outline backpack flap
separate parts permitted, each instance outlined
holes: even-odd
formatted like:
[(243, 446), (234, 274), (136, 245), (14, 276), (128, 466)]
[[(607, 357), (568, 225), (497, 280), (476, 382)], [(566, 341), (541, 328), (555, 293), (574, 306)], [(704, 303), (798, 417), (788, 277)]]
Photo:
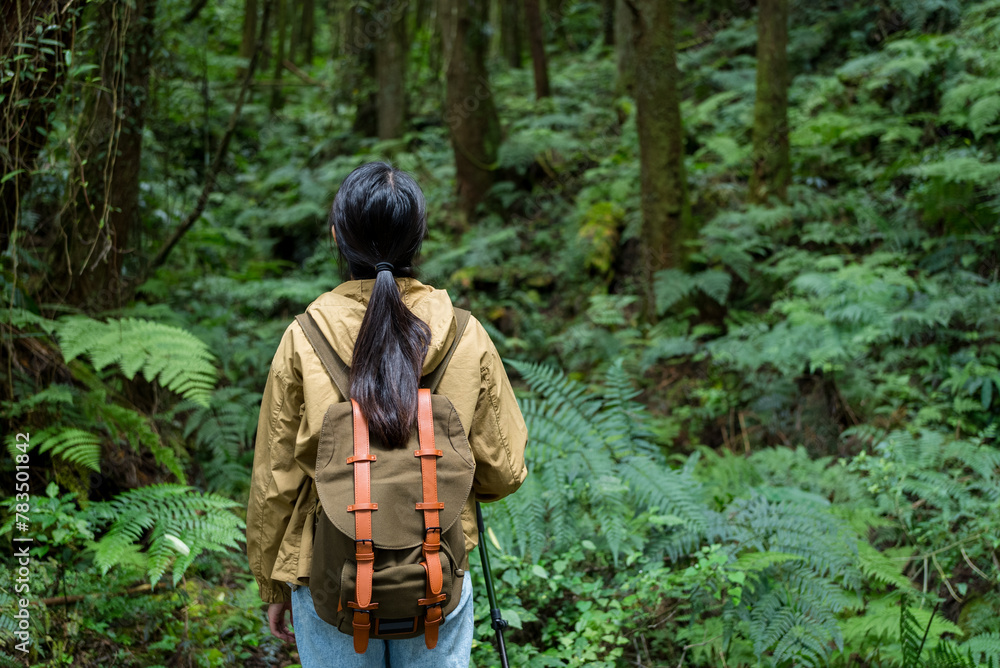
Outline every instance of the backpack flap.
[[(422, 514), (415, 506), (423, 500), (421, 466), (413, 450), (388, 451), (378, 437), (371, 435), (371, 450), (377, 458), (371, 465), (371, 500), (379, 505), (378, 511), (372, 513), (372, 531), (375, 548), (400, 549), (419, 547), (423, 544), (424, 534)], [(325, 415), (318, 446), (315, 479), (322, 510), (338, 530), (351, 537), (355, 532), (355, 517), (346, 508), (354, 502), (354, 469), (346, 460), (353, 454), (353, 421), (350, 401), (331, 405)], [(440, 514), (441, 530), (445, 533), (459, 518), (472, 489), (475, 465), (464, 429), (450, 400), (442, 395), (431, 395), (434, 418), (435, 445), (444, 455), (437, 460), (438, 500), (445, 504)]]

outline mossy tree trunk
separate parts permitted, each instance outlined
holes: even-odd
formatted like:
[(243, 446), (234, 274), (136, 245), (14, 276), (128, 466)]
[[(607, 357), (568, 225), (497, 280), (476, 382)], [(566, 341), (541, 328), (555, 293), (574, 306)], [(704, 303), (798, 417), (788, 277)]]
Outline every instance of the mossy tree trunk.
[(539, 4), (539, 0), (524, 0), (524, 12), (528, 29), (528, 37), (533, 65), (536, 99), (542, 99), (551, 95), (548, 73), (547, 61), (544, 40), (544, 27), (542, 21)]
[(446, 81), (445, 121), (449, 128), (455, 160), (458, 203), (461, 216), (459, 226), (464, 228), (474, 217), (475, 210), (493, 183), (500, 137), (500, 125), (485, 65), (485, 56), (488, 46), (488, 37), (485, 31), (489, 5), (488, 0), (443, 0), (440, 7), (446, 66)]
[(635, 40), (635, 92), (640, 153), (642, 226), (643, 282), (645, 289), (645, 311), (648, 319), (655, 319), (655, 295), (653, 291), (653, 276), (657, 270), (684, 266), (686, 252), (682, 243), (693, 235), (690, 212), (686, 194), (682, 124), (677, 86), (678, 72), (676, 63), (674, 14), (677, 0), (632, 0), (632, 28)]
[(376, 17), (378, 29), (376, 37), (375, 60), (378, 85), (377, 97), (378, 113), (378, 137), (383, 140), (402, 137), (406, 119), (406, 94), (405, 83), (407, 59), (406, 9), (409, 5), (393, 0), (381, 0)]
[(788, 33), (788, 0), (760, 0), (758, 6), (758, 28), (756, 94), (753, 131), (753, 168), (749, 183), (748, 200), (753, 203), (765, 203), (773, 197), (785, 202), (791, 175), (788, 126), (788, 60), (787, 55)]
[(94, 56), (103, 85), (91, 87), (86, 94), (81, 121), (74, 143), (82, 162), (79, 168), (83, 182), (74, 182), (69, 206), (59, 219), (48, 260), (53, 271), (43, 292), (45, 299), (73, 305), (89, 312), (118, 308), (128, 301), (135, 287), (128, 277), (141, 275), (137, 264), (126, 270), (126, 261), (139, 262), (138, 241), (141, 233), (140, 186), (143, 128), (149, 90), (150, 59), (154, 48), (154, 22), (157, 6), (156, 0), (136, 0), (133, 10), (131, 3), (103, 3), (95, 6), (97, 27), (94, 32)]

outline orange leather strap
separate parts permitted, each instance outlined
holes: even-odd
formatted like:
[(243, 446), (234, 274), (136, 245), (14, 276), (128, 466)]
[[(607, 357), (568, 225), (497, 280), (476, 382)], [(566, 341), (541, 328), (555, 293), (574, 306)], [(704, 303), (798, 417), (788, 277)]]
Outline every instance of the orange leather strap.
[(420, 449), (413, 453), (420, 459), (423, 495), (423, 503), (416, 503), (416, 510), (424, 512), (425, 537), (422, 546), (423, 564), (427, 577), (426, 597), (418, 600), (419, 605), (426, 606), (425, 631), (425, 643), (429, 650), (436, 646), (438, 635), (438, 627), (443, 620), (442, 605), (446, 595), (442, 593), (443, 573), (440, 558), (440, 540), (441, 536), (440, 511), (445, 505), (438, 500), (436, 461), (443, 453), (435, 448), (433, 416), (430, 389), (425, 388), (418, 390), (418, 433)]
[(371, 463), (376, 459), (369, 451), (369, 436), (367, 422), (356, 401), (351, 398), (353, 413), (354, 447), (353, 456), (348, 458), (347, 463), (354, 465), (354, 479), (355, 503), (348, 506), (348, 511), (354, 513), (355, 521), (357, 573), (356, 580), (356, 601), (348, 602), (348, 607), (355, 609), (352, 625), (354, 630), (354, 648), (357, 653), (364, 653), (367, 649), (371, 625), (371, 611), (377, 608), (379, 604), (371, 602), (374, 559), (374, 553), (372, 537), (372, 512), (377, 510), (377, 504), (371, 502)]

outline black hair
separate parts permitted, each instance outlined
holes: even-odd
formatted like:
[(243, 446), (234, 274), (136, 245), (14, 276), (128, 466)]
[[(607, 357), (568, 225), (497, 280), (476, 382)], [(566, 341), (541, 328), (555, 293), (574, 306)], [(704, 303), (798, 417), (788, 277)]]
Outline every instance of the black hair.
[[(389, 447), (403, 447), (408, 440), (417, 417), (417, 392), (430, 339), (430, 327), (411, 312), (402, 299), (394, 277), (414, 275), (413, 264), (426, 232), (426, 206), (423, 193), (411, 176), (383, 162), (371, 162), (358, 167), (343, 182), (333, 202), (329, 223), (334, 230), (339, 251), (355, 279), (376, 279), (354, 347), (350, 375), (350, 392), (368, 421), (369, 430)], [(393, 270), (376, 270), (378, 263), (391, 263)]]

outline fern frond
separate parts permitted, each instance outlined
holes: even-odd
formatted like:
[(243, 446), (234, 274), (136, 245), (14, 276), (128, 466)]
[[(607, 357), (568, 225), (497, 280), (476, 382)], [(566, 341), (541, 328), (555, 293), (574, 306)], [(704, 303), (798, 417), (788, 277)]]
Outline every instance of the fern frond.
[(174, 392), (201, 405), (208, 405), (210, 394), (216, 383), (215, 357), (202, 341), (186, 330), (180, 328), (139, 319), (127, 318), (102, 322), (81, 316), (70, 316), (60, 320), (60, 326), (56, 331), (66, 362), (86, 354), (98, 371), (115, 363), (126, 378), (131, 379), (140, 371), (149, 382), (155, 381)]
[[(100, 472), (101, 446), (102, 440), (92, 433), (76, 428), (60, 426), (55, 426), (33, 433), (30, 440), (30, 449), (49, 453), (67, 461)], [(13, 434), (9, 434), (6, 440), (7, 449), (13, 458), (19, 452)]]
[[(230, 549), (239, 549), (237, 541), (244, 540), (245, 523), (230, 510), (237, 503), (217, 495), (200, 493), (185, 485), (161, 484), (130, 490), (109, 501), (91, 504), (89, 513), (97, 524), (111, 523), (106, 535), (90, 545), (97, 566), (105, 573), (118, 564), (130, 553), (141, 549), (140, 540), (147, 543), (147, 574), (154, 587), (177, 555), (182, 555), (173, 566), (173, 583), (177, 584), (188, 566), (204, 551), (224, 552)], [(178, 552), (179, 543), (188, 547), (188, 553)]]

